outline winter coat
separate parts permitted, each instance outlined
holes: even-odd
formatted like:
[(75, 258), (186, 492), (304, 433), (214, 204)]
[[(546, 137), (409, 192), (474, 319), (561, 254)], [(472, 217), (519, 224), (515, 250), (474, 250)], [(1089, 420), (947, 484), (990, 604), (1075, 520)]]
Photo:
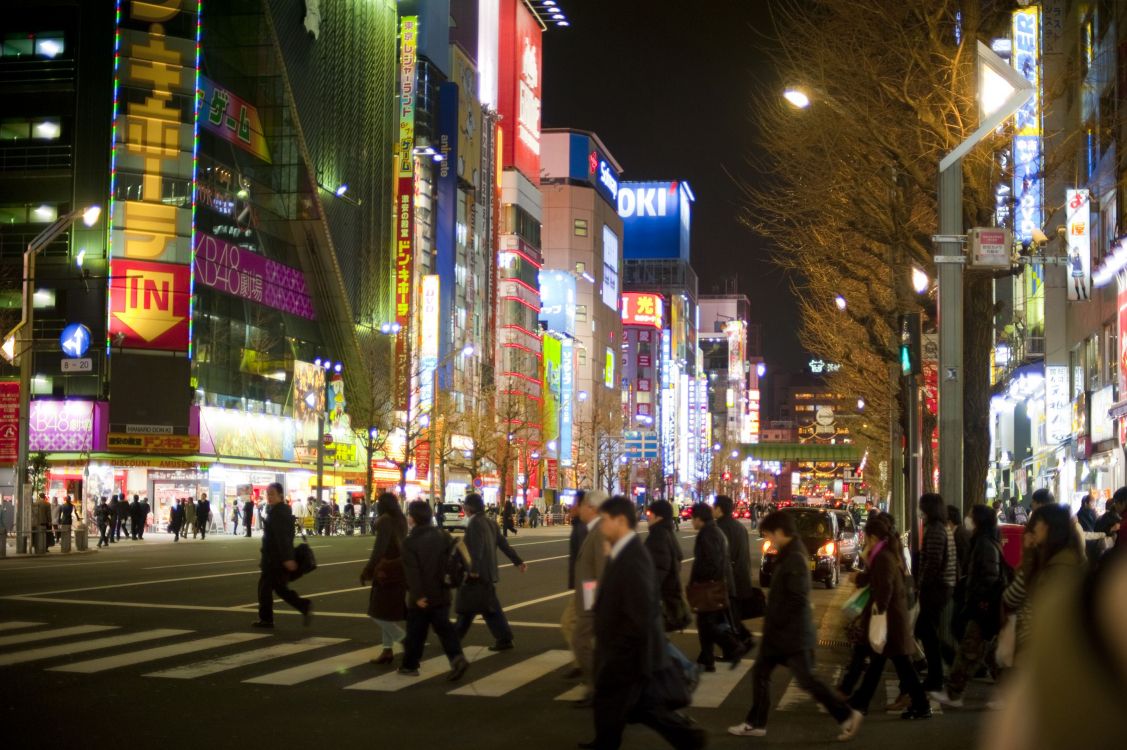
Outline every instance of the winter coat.
[(867, 570), (858, 576), (857, 582), (859, 586), (868, 585), (870, 589), (870, 600), (862, 614), (862, 630), (867, 634), (874, 607), (887, 614), (887, 642), (882, 653), (888, 657), (913, 654), (916, 649), (909, 612), (904, 572), (901, 561), (893, 550), (887, 544), (869, 564)]
[(576, 586), (574, 592), (575, 611), (580, 616), (594, 614), (585, 608), (583, 585), (587, 582), (598, 582), (601, 578), (607, 563), (608, 556), (604, 546), (604, 537), (600, 529), (601, 521), (590, 528), (577, 557), (574, 574)]
[[(404, 542), (407, 535), (407, 525), (405, 517), (385, 513), (378, 518), (375, 524), (375, 539), (370, 558), (364, 570), (364, 577), (372, 579), (368, 610), (369, 616), (380, 620), (401, 621), (406, 619), (406, 603), (407, 586), (402, 556)], [(377, 577), (377, 568), (381, 574)]]
[(763, 648), (777, 654), (788, 655), (814, 649), (816, 642), (810, 599), (811, 581), (809, 566), (809, 553), (797, 536), (778, 552), (767, 598), (767, 607), (763, 625)]
[(1003, 590), (1001, 547), (996, 541), (982, 534), (975, 534), (972, 538), (972, 545), (967, 567), (968, 571), (964, 600), (959, 616), (960, 625), (972, 621), (977, 622), (981, 628), (983, 636), (988, 639), (996, 634), (1000, 625), (999, 618), (1000, 603)]
[(449, 606), (451, 602), (451, 592), (443, 583), (446, 559), (449, 549), (449, 535), (434, 526), (428, 525), (414, 526), (405, 539), (403, 546), (403, 560), (409, 608), (417, 608), (416, 602), (423, 598), (427, 599), (428, 607)]
[(731, 562), (727, 549), (727, 539), (715, 522), (708, 522), (698, 532), (694, 545), (694, 558), (689, 579), (693, 582), (722, 581), (725, 583), (729, 596), (735, 593), (735, 585)]
[[(261, 546), (261, 557), (260, 566), (263, 571), (277, 571), (283, 569), (283, 563), (294, 559), (293, 546), (295, 528), (291, 509), (283, 501), (271, 506), (265, 522)], [(186, 508), (191, 508), (192, 504), (188, 504)]]
[(645, 541), (645, 546), (654, 562), (661, 599), (661, 611), (666, 612), (677, 612), (682, 598), (680, 574), (683, 556), (672, 527), (672, 521), (660, 521), (649, 526), (649, 531)]
[(577, 557), (582, 545), (588, 531), (586, 524), (582, 523), (578, 518), (574, 518), (571, 523), (571, 530), (569, 540), (568, 585), (569, 590), (575, 588), (574, 572)]
[(751, 561), (749, 537), (747, 530), (739, 521), (730, 516), (724, 516), (716, 521), (716, 525), (724, 534), (728, 542), (729, 555), (735, 587), (728, 594), (734, 599), (745, 599), (752, 596), (754, 588), (751, 575)]
[(471, 573), (495, 585), (499, 580), (497, 553), (498, 548), (509, 558), (513, 565), (521, 565), (523, 561), (502, 535), (496, 524), (482, 513), (474, 513), (467, 524), (464, 539), (472, 561)]

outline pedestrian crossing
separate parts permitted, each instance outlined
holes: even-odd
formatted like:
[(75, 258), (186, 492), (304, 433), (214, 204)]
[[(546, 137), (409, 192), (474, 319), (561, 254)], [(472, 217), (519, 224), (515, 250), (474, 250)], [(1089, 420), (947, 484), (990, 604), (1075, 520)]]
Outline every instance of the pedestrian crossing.
[[(399, 675), (394, 668), (369, 664), (383, 649), (377, 645), (360, 646), (351, 639), (339, 637), (307, 637), (278, 643), (272, 633), (234, 631), (206, 634), (183, 628), (137, 629), (107, 624), (80, 624), (55, 628), (36, 621), (0, 621), (0, 667), (42, 664), (43, 671), (92, 676), (136, 667), (144, 678), (184, 681), (227, 676), (243, 684), (281, 688), (292, 687), (332, 678), (342, 689), (364, 693), (409, 693), (427, 685), (452, 697), (494, 699), (523, 693), (556, 701), (575, 701), (585, 696), (583, 684), (564, 686), (561, 673), (573, 663), (571, 651), (553, 648), (535, 653), (510, 652), (503, 655), (481, 646), (467, 646), (464, 651), (472, 666), (460, 683), (452, 685), (435, 680), (449, 673), (449, 660), (432, 645), (416, 676)], [(733, 670), (723, 663), (716, 672), (703, 674), (691, 704), (694, 709), (718, 709), (734, 700), (742, 707), (750, 698), (749, 674), (754, 662), (746, 658)], [(791, 680), (774, 711), (810, 713), (817, 704)], [(841, 676), (841, 667), (819, 669), (818, 675), (833, 686)], [(897, 698), (897, 681), (887, 681), (888, 702)]]

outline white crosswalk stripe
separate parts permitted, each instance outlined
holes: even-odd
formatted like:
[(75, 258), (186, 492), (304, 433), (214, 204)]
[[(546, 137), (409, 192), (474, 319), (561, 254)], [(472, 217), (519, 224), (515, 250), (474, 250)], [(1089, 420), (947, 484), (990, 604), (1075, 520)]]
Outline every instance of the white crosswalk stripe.
[[(347, 686), (346, 689), (386, 692), (396, 692), (415, 685), (421, 682), (449, 672), (450, 668), (447, 656), (443, 655), (424, 660), (420, 664), (418, 670), (420, 674), (416, 677), (401, 675), (393, 671)], [(475, 663), (496, 654), (485, 647), (478, 646), (463, 648), (464, 655), (469, 662)]]
[(377, 656), (382, 649), (370, 646), (363, 649), (341, 654), (246, 680), (245, 683), (285, 686), (290, 686), (347, 670), (366, 663)]
[(133, 645), (141, 642), (191, 633), (193, 631), (178, 629), (157, 629), (135, 633), (106, 637), (89, 640), (0, 654), (0, 666), (6, 666), (41, 660), (113, 647)]
[(466, 695), (488, 697), (499, 697), (530, 683), (571, 662), (573, 658), (571, 650), (550, 650), (531, 657), (497, 672), (451, 691), (450, 695)]
[(0, 623), (0, 632), (10, 630), (20, 629), (43, 625), (43, 623), (37, 622), (13, 621)]
[(720, 665), (716, 673), (702, 673), (699, 685), (693, 696), (692, 707), (697, 708), (717, 708), (721, 706), (728, 696), (737, 686), (752, 667), (755, 661), (749, 659), (745, 659), (734, 669), (729, 669), (727, 664)]
[(579, 684), (558, 696), (553, 700), (560, 701), (577, 701), (585, 697), (587, 690), (586, 686), (583, 684)]
[(340, 638), (312, 637), (295, 642), (279, 644), (220, 657), (147, 674), (144, 676), (177, 679), (193, 679), (275, 659), (344, 642), (348, 639)]
[(0, 647), (51, 639), (87, 634), (109, 630), (117, 629), (117, 626), (82, 625), (35, 632), (25, 633), (0, 637)]
[(48, 671), (55, 671), (90, 674), (186, 654), (195, 653), (205, 649), (217, 648), (267, 637), (265, 633), (235, 633), (222, 634), (208, 638), (185, 641), (138, 651), (133, 651), (50, 668)]

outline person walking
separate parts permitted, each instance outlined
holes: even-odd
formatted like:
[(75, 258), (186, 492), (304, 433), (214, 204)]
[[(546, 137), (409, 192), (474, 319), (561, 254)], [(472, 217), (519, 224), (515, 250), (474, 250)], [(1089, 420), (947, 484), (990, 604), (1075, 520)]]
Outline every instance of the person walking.
[(71, 527), (74, 522), (74, 508), (71, 497), (67, 495), (60, 506), (59, 520), (60, 530), (64, 527)]
[(366, 497), (361, 499), (359, 506), (358, 520), (361, 535), (366, 535), (368, 532), (370, 507)]
[[(588, 531), (587, 525), (580, 519), (579, 510), (588, 491), (584, 490), (579, 490), (576, 495), (574, 503), (568, 509), (571, 527), (568, 552), (568, 571), (567, 586), (569, 591), (573, 591), (575, 587), (575, 568), (578, 555)], [(572, 643), (577, 615), (574, 597), (568, 597), (561, 618), (561, 632), (566, 643), (573, 652)], [(583, 676), (583, 671), (578, 661), (573, 659), (572, 669), (567, 673), (568, 679), (575, 679)]]
[(115, 494), (111, 496), (108, 505), (108, 514), (107, 521), (109, 526), (108, 533), (109, 543), (116, 543), (115, 533), (117, 525), (118, 511), (118, 503), (119, 505), (118, 495)]
[(684, 750), (706, 747), (706, 734), (684, 715), (669, 710), (655, 688), (654, 676), (671, 666), (665, 646), (658, 584), (654, 563), (636, 532), (636, 510), (633, 501), (616, 495), (601, 505), (600, 533), (611, 547), (608, 562), (600, 581), (595, 610), (596, 676), (594, 704), (594, 741), (580, 743), (579, 747), (601, 750), (615, 750), (620, 747), (627, 722), (640, 723), (654, 730), (672, 747)]
[(144, 534), (147, 524), (147, 520), (151, 512), (151, 507), (149, 502), (147, 496), (142, 496), (138, 511), (138, 539), (143, 540)]
[(109, 541), (108, 534), (111, 512), (106, 498), (103, 496), (100, 503), (95, 509), (94, 514), (95, 520), (99, 533), (99, 539), (97, 547), (109, 546)]
[(594, 491), (585, 492), (577, 510), (579, 520), (587, 525), (587, 533), (577, 555), (574, 570), (574, 589), (570, 604), (575, 610), (575, 622), (571, 639), (571, 646), (575, 661), (581, 667), (583, 683), (587, 693), (575, 703), (577, 707), (588, 707), (592, 705), (595, 675), (595, 618), (594, 609), (599, 581), (605, 568), (608, 554), (599, 526), (601, 522), (600, 507), (607, 498), (605, 494)]
[(502, 512), (502, 518), (503, 534), (506, 538), (511, 530), (514, 535), (518, 534), (514, 521), (516, 513), (514, 505), (511, 500), (506, 500)]
[(129, 538), (130, 530), (128, 526), (130, 519), (130, 506), (127, 498), (123, 493), (119, 497), (119, 502), (116, 511), (115, 540), (120, 540), (123, 533)]
[(382, 493), (377, 500), (377, 517), (375, 538), (370, 558), (360, 575), (361, 585), (371, 582), (368, 613), (381, 629), (383, 650), (379, 656), (371, 661), (375, 664), (388, 664), (392, 662), (394, 644), (403, 640), (405, 632), (398, 623), (407, 620), (406, 601), (407, 591), (403, 560), (403, 546), (408, 530), (407, 520), (400, 507), (397, 497), (389, 493)]
[(183, 526), (181, 532), (181, 536), (186, 538), (190, 529), (193, 534), (193, 539), (198, 535), (198, 529), (196, 515), (196, 504), (190, 497), (182, 499), (182, 508), (184, 516)]
[(59, 535), (61, 523), (61, 507), (57, 497), (52, 497), (50, 507), (50, 528), (54, 537), (57, 538)]
[[(857, 586), (870, 586), (870, 598), (862, 613), (859, 630), (863, 635), (868, 652), (869, 664), (860, 686), (848, 699), (848, 706), (862, 714), (867, 714), (872, 697), (883, 680), (885, 662), (891, 659), (900, 680), (900, 690), (910, 700), (900, 718), (911, 720), (932, 718), (928, 697), (911, 663), (911, 656), (915, 651), (905, 582), (907, 574), (898, 536), (882, 514), (867, 521), (864, 530), (866, 542), (865, 570), (856, 575)], [(879, 652), (869, 643), (868, 632), (874, 611), (886, 615), (887, 641)]]
[(529, 522), (529, 527), (533, 529), (538, 528), (541, 514), (539, 507), (534, 505), (529, 510), (528, 514)]
[[(682, 630), (692, 622), (692, 615), (681, 584), (682, 550), (676, 537), (673, 522), (675, 513), (672, 505), (667, 500), (657, 500), (647, 508), (648, 532), (644, 544), (654, 563), (659, 590), (663, 630), (667, 633)], [(688, 678), (691, 692), (699, 681), (700, 668), (683, 654), (667, 637), (666, 647), (670, 657)]]
[(130, 536), (132, 540), (139, 540), (139, 531), (140, 525), (138, 516), (140, 509), (140, 500), (139, 495), (134, 494), (132, 501), (129, 508), (130, 524)]
[(238, 534), (240, 511), (238, 500), (233, 500), (231, 505), (232, 533), (233, 536)]
[(813, 675), (815, 636), (810, 599), (811, 579), (808, 565), (809, 555), (798, 536), (793, 514), (776, 511), (767, 515), (760, 523), (760, 531), (778, 552), (769, 590), (760, 646), (752, 672), (753, 702), (744, 722), (728, 728), (729, 733), (738, 736), (765, 736), (770, 702), (771, 674), (777, 666), (787, 666), (799, 687), (813, 696), (840, 726), (839, 740), (850, 740), (858, 734), (863, 720), (863, 714), (850, 706), (828, 686)]
[(250, 538), (252, 535), (252, 531), (255, 517), (256, 507), (253, 499), (248, 496), (243, 505), (242, 521), (244, 525), (245, 537)]
[(522, 573), (527, 570), (527, 566), (502, 535), (496, 524), (484, 514), (484, 500), (478, 493), (472, 493), (465, 498), (464, 507), (469, 516), (464, 536), (464, 542), (471, 559), (470, 569), (459, 593), (459, 599), (464, 596), (469, 599), (469, 588), (478, 586), (487, 588), (480, 599), (486, 603), (480, 610), (467, 606), (465, 611), (459, 611), (456, 628), (459, 639), (464, 639), (477, 614), (481, 615), (495, 640), (489, 648), (492, 652), (513, 649), (513, 634), (496, 595), (496, 585), (499, 580), (497, 554), (498, 548)]
[(964, 595), (953, 629), (960, 638), (956, 658), (948, 677), (946, 690), (931, 693), (931, 697), (946, 706), (958, 708), (963, 706), (962, 696), (970, 680), (986, 660), (989, 643), (999, 633), (1001, 600), (1006, 583), (1003, 576), (1003, 557), (998, 535), (996, 518), (988, 506), (974, 505), (970, 514), (974, 525)]
[(294, 528), (292, 512), (283, 499), (283, 486), (275, 481), (267, 487), (267, 500), (269, 510), (263, 530), (260, 566), (261, 573), (258, 583), (258, 620), (253, 623), (253, 627), (269, 629), (274, 628), (273, 598), (275, 594), (302, 614), (304, 625), (309, 627), (312, 617), (312, 602), (300, 596), (289, 587), (290, 575), (298, 569), (294, 556)]
[(175, 499), (170, 510), (169, 527), (170, 531), (174, 534), (174, 542), (178, 542), (183, 530), (185, 521), (185, 514), (182, 499)]
[(417, 500), (409, 503), (407, 517), (410, 530), (403, 542), (402, 561), (407, 591), (406, 636), (404, 643), (404, 653), (398, 673), (405, 676), (417, 677), (428, 631), (433, 629), (441, 644), (451, 667), (447, 681), (459, 681), (470, 665), (464, 655), (458, 635), (449, 618), (451, 600), (450, 591), (444, 583), (445, 566), (451, 543), (449, 535), (433, 525), (433, 514), (427, 502)]
[(211, 518), (211, 511), (210, 502), (205, 492), (201, 496), (196, 507), (196, 525), (200, 534), (201, 540), (206, 539), (206, 535), (209, 529)]
[(951, 599), (957, 579), (957, 554), (953, 535), (948, 534), (946, 526), (947, 512), (941, 496), (935, 493), (924, 493), (918, 502), (925, 523), (916, 582), (919, 595), (919, 611), (914, 634), (920, 640), (927, 661), (928, 671), (924, 686), (927, 691), (942, 691), (944, 682), (944, 668), (942, 643), (943, 615)]
[[(693, 505), (691, 518), (694, 529), (698, 532), (694, 545), (694, 559), (690, 574), (689, 590), (710, 586), (723, 588), (723, 607), (715, 611), (697, 610), (696, 619), (700, 649), (697, 662), (705, 672), (715, 672), (715, 647), (720, 645), (723, 660), (730, 663), (733, 670), (751, 648), (738, 639), (733, 628), (729, 596), (735, 589), (734, 577), (724, 534), (716, 525), (712, 509), (706, 502)], [(691, 592), (688, 597), (691, 605), (695, 605), (694, 597)]]
[(754, 612), (756, 592), (752, 582), (750, 544), (748, 531), (734, 515), (734, 502), (729, 496), (719, 495), (715, 499), (716, 525), (725, 535), (734, 582), (734, 589), (728, 592), (731, 603), (732, 622), (734, 633), (739, 640), (748, 646), (748, 650), (754, 647), (754, 639), (742, 620), (751, 616)]

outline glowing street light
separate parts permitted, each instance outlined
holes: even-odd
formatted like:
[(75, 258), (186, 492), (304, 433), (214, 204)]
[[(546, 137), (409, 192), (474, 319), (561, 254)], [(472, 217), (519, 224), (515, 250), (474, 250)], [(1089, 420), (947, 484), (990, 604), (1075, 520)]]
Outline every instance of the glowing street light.
[(846, 299), (840, 294), (835, 296), (834, 303), (839, 311), (845, 311), (847, 304)]
[(864, 409), (866, 404), (865, 400), (863, 398), (859, 398), (857, 401), (857, 408), (859, 411)]
[(793, 87), (788, 87), (783, 94), (784, 99), (793, 106), (800, 109), (805, 109), (809, 107), (811, 103), (809, 95), (801, 89)]
[(920, 294), (924, 293), (929, 287), (930, 281), (926, 273), (917, 267), (913, 267), (911, 274), (912, 286), (915, 291)]

